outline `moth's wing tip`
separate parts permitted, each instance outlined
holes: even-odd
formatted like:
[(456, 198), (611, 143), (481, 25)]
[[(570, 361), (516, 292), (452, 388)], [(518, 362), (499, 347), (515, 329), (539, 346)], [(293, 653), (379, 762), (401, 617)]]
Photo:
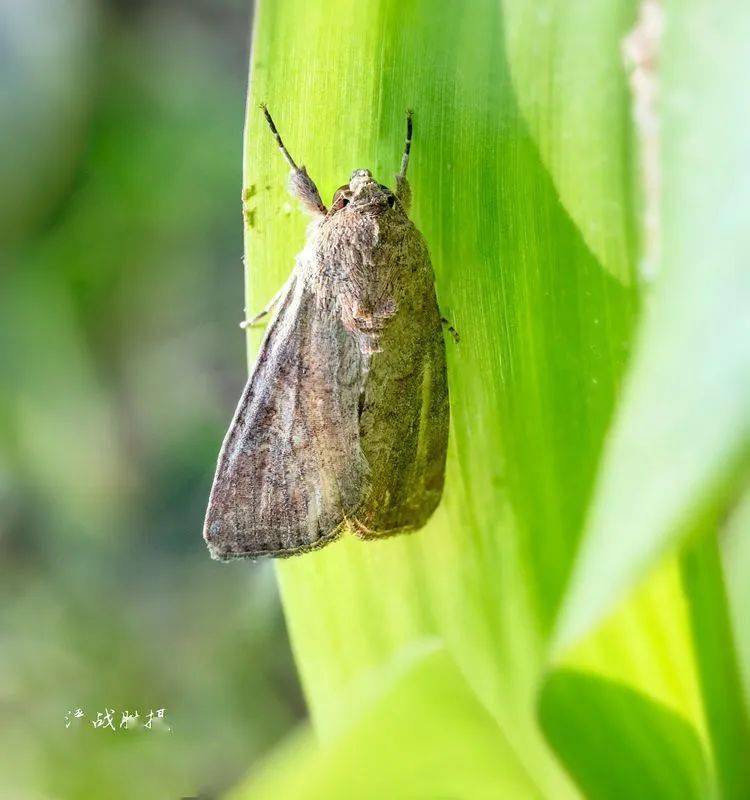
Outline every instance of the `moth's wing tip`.
[(232, 551), (225, 541), (217, 537), (214, 537), (209, 534), (208, 525), (203, 530), (203, 537), (212, 560), (219, 562), (227, 563), (235, 559)]
[(218, 562), (227, 563), (240, 559), (255, 561), (264, 556), (269, 553), (250, 551), (238, 551), (234, 549), (225, 542), (221, 541), (213, 541), (207, 538), (204, 532), (204, 537), (211, 559)]
[(233, 552), (231, 547), (224, 533), (224, 526), (220, 518), (212, 513), (213, 509), (210, 505), (204, 524), (203, 531), (203, 538), (209, 551), (210, 556), (213, 560), (225, 563), (234, 560), (237, 556)]
[(209, 554), (212, 560), (222, 563), (228, 563), (235, 560), (231, 553), (227, 551), (218, 548), (209, 543), (207, 543)]

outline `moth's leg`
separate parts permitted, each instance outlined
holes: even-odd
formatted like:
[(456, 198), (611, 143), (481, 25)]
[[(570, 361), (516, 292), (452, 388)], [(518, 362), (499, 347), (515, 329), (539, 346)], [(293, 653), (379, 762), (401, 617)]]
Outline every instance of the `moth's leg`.
[(271, 131), (275, 138), (281, 152), (291, 168), (289, 183), (290, 193), (300, 201), (304, 209), (314, 217), (326, 216), (327, 211), (326, 207), (323, 203), (318, 190), (314, 182), (309, 176), (304, 166), (298, 167), (286, 148), (277, 130), (274, 122), (266, 106), (262, 103), (261, 107)]
[(396, 194), (404, 210), (408, 212), (411, 202), (411, 190), (406, 175), (409, 160), (412, 137), (413, 125), (413, 112), (407, 109), (407, 131), (401, 165), (400, 171), (396, 176)]
[(240, 323), (240, 328), (245, 329), (255, 326), (277, 306), (283, 295), (287, 286), (286, 284), (281, 287), (261, 311), (249, 320), (245, 320)]
[(441, 323), (446, 326), (448, 330), (451, 334), (456, 344), (460, 343), (460, 337), (457, 331), (447, 318), (441, 316)]

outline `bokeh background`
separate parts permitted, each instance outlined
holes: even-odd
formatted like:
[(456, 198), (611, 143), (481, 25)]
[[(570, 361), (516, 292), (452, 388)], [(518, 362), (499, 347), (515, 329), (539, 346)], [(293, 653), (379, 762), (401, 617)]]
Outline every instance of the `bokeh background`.
[[(243, 315), (240, 206), (241, 148), (251, 16), (248, 0), (4, 0), (0, 14), (0, 233), (2, 244), (0, 291), (0, 594), (0, 798), (122, 798), (211, 797), (231, 785), (304, 714), (270, 565), (221, 565), (210, 561), (201, 538), (201, 523), (218, 448), (245, 377), (244, 339), (237, 325)], [(141, 722), (161, 707), (172, 731), (118, 729), (122, 710), (140, 711)], [(115, 731), (90, 724), (104, 709), (115, 709)], [(87, 715), (66, 728), (65, 715), (78, 707)]]

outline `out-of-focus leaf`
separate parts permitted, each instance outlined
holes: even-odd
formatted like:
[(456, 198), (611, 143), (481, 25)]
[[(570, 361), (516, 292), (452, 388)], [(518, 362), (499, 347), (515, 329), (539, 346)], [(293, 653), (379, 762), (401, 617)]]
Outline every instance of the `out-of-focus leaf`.
[(310, 739), (298, 738), (270, 760), (262, 774), (231, 794), (231, 800), (258, 800), (284, 798), (299, 800), (351, 800), (414, 799), (459, 798), (467, 800), (493, 800), (500, 797), (521, 800), (540, 797), (539, 791), (490, 715), (474, 695), (444, 649), (411, 656), (372, 707), (325, 747), (318, 749)]
[(636, 798), (687, 800), (707, 797), (710, 785), (704, 754), (693, 728), (681, 717), (630, 688), (592, 674), (570, 670), (558, 670), (544, 683), (540, 699), (540, 720), (546, 734), (588, 800), (630, 800)]
[(682, 561), (682, 576), (689, 608), (706, 720), (721, 797), (725, 800), (739, 800), (750, 797), (750, 727), (742, 690), (717, 541), (712, 531), (688, 547)]
[(582, 636), (679, 536), (685, 533), (735, 478), (750, 435), (750, 227), (745, 216), (750, 200), (750, 141), (745, 130), (746, 91), (737, 77), (750, 70), (750, 6), (738, 0), (716, 3), (693, 0), (667, 5), (667, 29), (662, 51), (663, 161), (662, 270), (639, 333), (637, 349), (603, 462), (587, 530), (558, 629), (558, 645), (563, 646)]
[(619, 685), (626, 685), (694, 725), (701, 738), (707, 741), (701, 696), (693, 653), (692, 631), (678, 559), (674, 558), (663, 563), (636, 587), (594, 631), (565, 652), (563, 661), (554, 668), (595, 674)]
[(633, 18), (634, 0), (502, 0), (509, 64), (520, 109), (564, 205), (600, 263), (624, 284), (631, 280), (634, 260), (633, 207), (627, 88), (619, 45)]
[(744, 690), (746, 705), (750, 708), (750, 653), (750, 589), (750, 492), (746, 489), (740, 501), (728, 520), (722, 539), (722, 559), (728, 597), (730, 614)]

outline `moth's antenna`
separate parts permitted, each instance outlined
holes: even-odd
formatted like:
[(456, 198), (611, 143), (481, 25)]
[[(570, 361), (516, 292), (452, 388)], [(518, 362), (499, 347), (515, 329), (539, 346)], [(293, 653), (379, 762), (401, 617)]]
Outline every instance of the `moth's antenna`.
[(275, 138), (279, 148), (288, 163), (293, 170), (298, 171), (298, 168), (285, 146), (278, 132), (274, 122), (264, 102), (261, 106), (267, 122)]
[(413, 113), (411, 109), (407, 109), (407, 131), (400, 171), (397, 176), (400, 178), (405, 178), (408, 165), (412, 138), (413, 124)]
[(300, 201), (304, 209), (314, 217), (319, 217), (326, 214), (327, 210), (320, 197), (319, 192), (314, 182), (309, 176), (304, 166), (298, 167), (286, 148), (277, 130), (274, 122), (265, 104), (261, 103), (261, 107), (271, 131), (275, 138), (279, 148), (292, 170), (289, 179), (289, 189), (292, 195)]

